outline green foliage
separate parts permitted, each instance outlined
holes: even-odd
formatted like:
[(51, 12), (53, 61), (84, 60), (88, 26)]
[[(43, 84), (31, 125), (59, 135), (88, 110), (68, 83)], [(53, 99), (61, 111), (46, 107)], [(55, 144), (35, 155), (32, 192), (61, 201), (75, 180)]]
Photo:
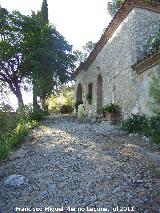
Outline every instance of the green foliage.
[[(64, 37), (57, 31), (55, 27), (44, 22), (45, 17), (43, 17), (41, 13), (36, 14), (33, 12), (32, 16), (24, 16), (19, 12), (15, 11), (10, 13), (5, 9), (0, 7), (0, 53), (0, 80), (8, 85), (13, 94), (18, 98), (19, 105), (23, 105), (23, 102), (21, 90), (24, 84), (23, 83), (26, 78), (28, 82), (33, 84), (36, 89), (35, 94), (40, 97), (42, 96), (46, 98), (53, 90), (54, 86), (58, 86), (65, 82), (65, 83), (73, 79), (73, 72), (74, 66), (73, 62), (75, 58), (72, 54), (72, 46), (68, 44)], [(45, 11), (46, 9), (47, 1), (44, 0), (44, 4), (42, 8), (43, 12), (43, 16), (47, 15)]]
[(15, 113), (7, 112), (0, 112), (0, 134), (4, 134), (8, 132), (9, 134), (11, 130), (15, 128), (17, 124), (17, 120), (16, 115)]
[(154, 100), (151, 102), (150, 100), (151, 109), (152, 109), (154, 113), (160, 113), (160, 82), (159, 77), (154, 76), (153, 75), (152, 80), (150, 84), (149, 91), (149, 93), (150, 97)]
[(11, 134), (5, 134), (1, 135), (0, 133), (0, 160), (5, 158), (5, 156), (6, 158), (8, 154), (11, 150), (11, 146), (10, 143), (11, 145), (10, 139), (11, 141), (10, 137), (11, 139)]
[(122, 130), (123, 130), (129, 133), (137, 133), (142, 134), (148, 137), (152, 138), (152, 140), (156, 143), (160, 143), (160, 114), (157, 115), (149, 118), (148, 118), (144, 115), (134, 115), (126, 120), (122, 122)]
[(48, 5), (47, 0), (43, 0), (41, 10), (41, 15), (44, 20), (45, 23), (48, 23)]
[(82, 63), (85, 61), (86, 57), (85, 57), (83, 52), (79, 50), (74, 50), (76, 51), (73, 51), (74, 56), (76, 60), (75, 59), (76, 63), (75, 61), (76, 64), (76, 68), (77, 67)]
[(11, 133), (0, 134), (0, 160), (5, 158), (17, 144), (21, 143), (24, 138), (24, 136), (26, 136), (29, 130), (30, 129), (34, 127), (36, 123), (35, 121), (31, 121), (29, 122), (25, 122), (19, 123), (17, 127), (13, 130), (9, 132)]
[(74, 51), (73, 53), (75, 58), (76, 66), (77, 68), (80, 64), (81, 63), (85, 62), (91, 52), (94, 48), (95, 47), (95, 43), (91, 42), (93, 41), (89, 41), (82, 47), (83, 49), (82, 51), (78, 50)]
[(32, 120), (41, 121), (45, 118), (46, 114), (42, 109), (34, 109), (32, 113), (30, 115), (30, 120)]
[(107, 9), (109, 14), (112, 16), (114, 16), (118, 11), (124, 2), (124, 0), (111, 0), (113, 1), (109, 1), (107, 5)]
[(0, 36), (0, 80), (8, 85), (10, 89), (17, 97), (19, 104), (23, 104), (23, 102), (21, 93), (20, 88), (22, 81), (22, 80), (25, 76), (26, 78), (27, 72), (22, 69), (22, 62), (24, 61), (23, 52), (24, 52), (23, 45), (23, 23), (25, 19), (25, 16), (21, 15), (19, 12), (15, 11), (13, 13), (9, 13), (5, 8), (0, 8), (0, 29), (1, 27)]
[(134, 115), (126, 120), (122, 122), (122, 130), (126, 131), (129, 133), (138, 133), (148, 136), (146, 137), (151, 137), (154, 142), (159, 143), (160, 143), (160, 102), (160, 84), (159, 79), (154, 76), (152, 80), (152, 82), (150, 86), (150, 96), (152, 96), (154, 100), (154, 102), (152, 102), (152, 110), (158, 114), (149, 118), (148, 118), (144, 115)]
[(62, 105), (60, 108), (60, 113), (65, 114), (71, 114), (73, 111), (74, 110), (72, 106), (68, 105)]
[(151, 102), (150, 101), (151, 108), (154, 113), (156, 113), (156, 115), (150, 118), (149, 129), (149, 134), (153, 139), (156, 143), (160, 143), (160, 83), (159, 76), (153, 76), (152, 79), (149, 89), (149, 93), (150, 97), (154, 100)]
[(146, 129), (146, 124), (148, 124), (148, 121), (145, 115), (141, 115), (135, 114), (137, 115), (132, 114), (132, 116), (126, 120), (122, 122), (122, 130), (127, 131), (129, 133), (143, 133), (144, 131), (144, 126)]
[[(29, 51), (32, 52), (31, 59), (33, 58), (37, 60), (35, 64), (30, 64), (31, 69), (32, 67), (33, 73), (33, 80), (34, 80), (33, 84), (34, 84), (36, 89), (35, 93), (39, 96), (45, 98), (47, 98), (52, 92), (55, 86), (58, 87), (62, 84), (66, 83), (73, 79), (73, 71), (74, 67), (73, 60), (74, 62), (74, 57), (72, 54), (72, 46), (68, 44), (68, 43), (65, 39), (54, 27), (50, 25), (46, 25), (44, 26), (42, 25), (44, 29), (45, 35), (44, 33), (43, 43), (40, 42), (35, 49), (34, 42), (33, 45)], [(41, 23), (41, 19), (37, 21)]]
[(142, 49), (141, 52), (141, 54), (143, 58), (148, 57), (148, 56), (153, 54), (159, 51), (160, 51), (160, 28), (159, 30), (156, 34), (155, 32), (155, 35), (151, 35), (146, 44)]
[(88, 41), (83, 47), (83, 49), (85, 53), (86, 57), (88, 57), (88, 56), (93, 49), (94, 49), (95, 45), (96, 44), (91, 41)]
[(117, 112), (119, 107), (117, 107), (119, 106), (112, 103), (111, 103), (107, 105), (102, 108), (103, 113), (110, 112), (108, 113), (112, 113)]
[(30, 116), (32, 112), (32, 108), (26, 105), (22, 107), (20, 107), (18, 108), (15, 114), (15, 118), (17, 123), (25, 121), (30, 121), (30, 119), (31, 121)]
[(151, 116), (149, 123), (149, 129), (148, 134), (153, 140), (154, 141), (157, 143), (160, 143), (160, 114), (157, 115), (152, 117)]
[(15, 112), (0, 112), (0, 160), (5, 158), (9, 153), (15, 146), (23, 141), (24, 137), (25, 136), (26, 136), (29, 130), (30, 129), (34, 127), (36, 123), (44, 118), (45, 114), (42, 110), (33, 111), (32, 109), (27, 106), (23, 106), (25, 107), (17, 108), (19, 109)]
[(24, 136), (26, 136), (29, 130), (30, 129), (34, 127), (36, 123), (35, 121), (26, 122), (20, 123), (16, 126), (18, 127), (8, 133), (4, 133), (0, 135), (0, 160), (5, 158), (17, 144), (21, 143), (24, 138)]
[(92, 103), (92, 96), (89, 94), (87, 94), (86, 99), (91, 106)]
[[(29, 43), (31, 44), (28, 49), (28, 54), (30, 54), (28, 58), (28, 62), (27, 64), (30, 70), (32, 70), (33, 83), (36, 89), (35, 90), (36, 95), (43, 98), (47, 98), (52, 92), (55, 86), (60, 86), (60, 85), (69, 81), (73, 79), (73, 71), (74, 67), (73, 63), (74, 57), (72, 54), (72, 48), (65, 39), (53, 26), (49, 25), (43, 25), (43, 21), (41, 24), (41, 18), (37, 18), (37, 25), (39, 22), (40, 30), (44, 30), (35, 37), (37, 33), (36, 28), (34, 34), (32, 35), (33, 29), (31, 33), (26, 35), (30, 39)], [(35, 41), (37, 41), (35, 49)]]
[(57, 95), (51, 95), (48, 99), (47, 101), (49, 109), (49, 112), (59, 113), (61, 109), (61, 108), (63, 105), (67, 105), (69, 107), (73, 107), (74, 103), (74, 91), (72, 87), (69, 87), (63, 86), (59, 91)]
[(48, 108), (50, 113), (54, 113), (58, 112), (59, 102), (58, 104), (57, 97), (53, 95), (51, 95), (47, 100), (48, 104)]

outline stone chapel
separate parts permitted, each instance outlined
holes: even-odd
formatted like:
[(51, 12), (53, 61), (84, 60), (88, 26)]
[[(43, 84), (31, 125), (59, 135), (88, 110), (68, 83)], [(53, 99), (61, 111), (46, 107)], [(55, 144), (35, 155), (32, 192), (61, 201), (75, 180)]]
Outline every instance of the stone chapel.
[[(102, 107), (110, 103), (114, 103), (120, 106), (123, 117), (125, 118), (132, 114), (138, 113), (143, 114), (150, 115), (151, 112), (149, 108), (149, 86), (151, 81), (152, 75), (160, 75), (160, 51), (157, 52), (144, 58), (142, 54), (142, 49), (147, 42), (150, 36), (160, 31), (160, 0), (126, 0), (112, 20), (106, 29), (104, 33), (89, 56), (88, 59), (77, 68), (76, 72), (75, 95), (76, 101), (83, 101), (86, 114), (91, 115), (100, 114), (102, 111)], [(88, 93), (92, 98), (92, 103), (88, 104), (87, 97)]]

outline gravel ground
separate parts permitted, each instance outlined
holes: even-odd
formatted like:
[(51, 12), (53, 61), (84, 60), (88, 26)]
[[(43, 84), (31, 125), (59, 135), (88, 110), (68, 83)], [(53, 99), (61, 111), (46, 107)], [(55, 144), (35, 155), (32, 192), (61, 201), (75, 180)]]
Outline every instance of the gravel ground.
[(0, 213), (29, 212), (113, 212), (157, 213), (160, 212), (160, 146), (154, 144), (147, 139), (136, 135), (132, 135), (128, 136), (117, 128), (113, 128), (104, 123), (92, 123), (84, 122), (78, 123), (76, 119), (70, 116), (49, 116), (45, 122), (30, 133), (25, 142), (17, 151), (11, 154), (5, 161), (0, 163)]

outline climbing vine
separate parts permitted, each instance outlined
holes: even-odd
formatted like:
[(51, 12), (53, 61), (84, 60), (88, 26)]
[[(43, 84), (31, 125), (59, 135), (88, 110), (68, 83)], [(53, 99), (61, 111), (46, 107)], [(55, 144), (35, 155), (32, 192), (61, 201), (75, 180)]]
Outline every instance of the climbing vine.
[(160, 28), (159, 31), (154, 35), (150, 36), (150, 37), (147, 42), (145, 46), (143, 47), (141, 51), (143, 56), (143, 58), (149, 57), (148, 56), (153, 54), (159, 51), (160, 51)]

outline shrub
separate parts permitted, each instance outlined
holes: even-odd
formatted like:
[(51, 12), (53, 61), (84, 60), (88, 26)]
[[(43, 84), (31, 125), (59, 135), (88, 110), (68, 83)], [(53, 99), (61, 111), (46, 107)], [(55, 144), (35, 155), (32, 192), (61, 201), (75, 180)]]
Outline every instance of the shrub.
[(4, 135), (0, 135), (0, 160), (5, 158), (7, 156), (11, 149), (11, 146), (9, 144), (9, 140), (11, 136), (10, 134), (2, 134)]
[(45, 115), (45, 113), (41, 110), (36, 111), (32, 111), (32, 109), (26, 106), (20, 108), (15, 112), (0, 112), (0, 160), (5, 158), (13, 148), (15, 146), (23, 140), (24, 136), (28, 133), (29, 129), (30, 129), (35, 126), (36, 122), (35, 120), (37, 120), (38, 121), (43, 119)]
[(138, 115), (138, 114), (136, 115), (132, 114), (132, 116), (126, 120), (122, 122), (122, 130), (123, 130), (129, 133), (143, 133), (145, 128), (146, 128), (146, 125), (148, 128), (148, 120), (145, 115)]
[(34, 109), (36, 110), (32, 110), (34, 111), (30, 113), (29, 118), (30, 120), (41, 121), (43, 120), (46, 115), (46, 113), (41, 109)]
[(65, 94), (66, 100), (66, 104), (72, 106), (74, 105), (74, 90), (72, 90), (70, 91)]
[(16, 113), (10, 112), (0, 112), (0, 134), (4, 134), (5, 133), (10, 132), (10, 130), (14, 129), (16, 127), (17, 123)]
[(69, 105), (62, 105), (60, 108), (60, 113), (65, 114), (69, 114), (73, 112), (73, 107)]
[(139, 133), (151, 138), (155, 143), (160, 143), (160, 114), (157, 115), (149, 118), (148, 118), (144, 115), (132, 115), (132, 117), (122, 122), (122, 130), (123, 130), (129, 133)]
[(49, 112), (54, 113), (59, 113), (62, 106), (64, 105), (68, 105), (73, 107), (74, 105), (74, 92), (73, 88), (64, 86), (54, 95), (51, 95), (48, 99), (47, 101), (48, 105)]
[(19, 107), (16, 111), (16, 121), (17, 123), (25, 121), (26, 122), (31, 120), (30, 117), (32, 113), (33, 109), (32, 111), (32, 108), (26, 105), (22, 107)]
[(35, 121), (29, 121), (31, 122), (27, 122), (19, 123), (18, 126), (9, 133), (1, 134), (0, 139), (0, 160), (5, 158), (10, 152), (17, 144), (21, 143), (24, 137), (25, 136), (26, 136), (29, 130), (30, 129), (34, 127), (36, 123)]
[(157, 115), (150, 118), (150, 120), (149, 125), (150, 123), (149, 128), (150, 126), (149, 134), (148, 134), (153, 140), (154, 141), (157, 143), (160, 143), (160, 114)]

